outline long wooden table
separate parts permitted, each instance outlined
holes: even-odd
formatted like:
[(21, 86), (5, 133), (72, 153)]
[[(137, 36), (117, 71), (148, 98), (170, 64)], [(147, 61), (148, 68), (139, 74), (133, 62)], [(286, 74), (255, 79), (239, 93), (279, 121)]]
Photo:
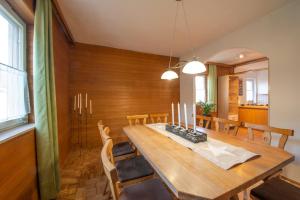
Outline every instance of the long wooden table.
[(207, 133), (209, 137), (237, 146), (241, 147), (255, 153), (259, 154), (260, 156), (238, 165), (228, 170), (222, 169), (198, 154), (168, 138), (153, 130), (143, 125), (137, 125), (124, 127), (123, 130), (139, 151), (153, 167), (157, 173), (178, 199), (227, 199), (246, 189), (250, 186), (276, 172), (294, 160), (294, 156), (278, 148), (252, 142), (240, 140), (232, 136), (206, 129), (200, 129)]

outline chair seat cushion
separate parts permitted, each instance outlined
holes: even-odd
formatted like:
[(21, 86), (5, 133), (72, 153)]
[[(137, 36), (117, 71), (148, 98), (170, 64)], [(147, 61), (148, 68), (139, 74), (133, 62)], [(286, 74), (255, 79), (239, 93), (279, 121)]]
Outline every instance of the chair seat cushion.
[(158, 179), (151, 179), (138, 184), (126, 187), (123, 189), (120, 195), (120, 200), (172, 200), (172, 196), (171, 195), (160, 180)]
[(299, 200), (300, 198), (300, 188), (297, 187), (283, 180), (282, 180), (278, 177), (269, 180), (265, 182), (259, 186), (251, 190), (251, 195), (259, 199), (264, 200)]
[(129, 143), (130, 142), (121, 142), (123, 143), (118, 143), (114, 145), (112, 150), (113, 154), (114, 157), (121, 156), (132, 153), (134, 153), (135, 150), (134, 149)]
[(145, 160), (143, 156), (136, 156), (136, 157), (128, 159), (117, 161), (115, 164), (119, 181), (122, 182), (123, 182), (135, 179), (140, 178), (147, 176), (152, 175), (154, 172), (152, 168), (149, 163)]

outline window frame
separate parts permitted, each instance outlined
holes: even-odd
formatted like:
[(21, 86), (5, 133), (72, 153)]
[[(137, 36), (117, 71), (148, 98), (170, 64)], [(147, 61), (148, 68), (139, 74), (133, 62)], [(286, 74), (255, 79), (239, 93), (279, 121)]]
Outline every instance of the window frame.
[(204, 77), (204, 86), (205, 96), (204, 101), (207, 102), (207, 75), (205, 74), (200, 74), (198, 75), (197, 74), (194, 78), (195, 93), (195, 102), (198, 103), (197, 100), (197, 88), (196, 77), (200, 77), (199, 76)]
[[(19, 43), (21, 45), (19, 49), (23, 51), (20, 55), (23, 56), (19, 59), (22, 63), (22, 69), (18, 68), (15, 68), (15, 66), (8, 66), (7, 65), (3, 63), (5, 65), (14, 69), (23, 71), (27, 74), (27, 28), (26, 24), (22, 18), (20, 18), (6, 2), (2, 0), (0, 0), (0, 7), (1, 13), (3, 13), (5, 18), (14, 22), (21, 28), (20, 35), (21, 37)], [(7, 130), (14, 128), (21, 125), (28, 124), (28, 114), (26, 114), (22, 117), (2, 122), (0, 122), (0, 133)], [(28, 73), (27, 75), (27, 80), (28, 78)]]

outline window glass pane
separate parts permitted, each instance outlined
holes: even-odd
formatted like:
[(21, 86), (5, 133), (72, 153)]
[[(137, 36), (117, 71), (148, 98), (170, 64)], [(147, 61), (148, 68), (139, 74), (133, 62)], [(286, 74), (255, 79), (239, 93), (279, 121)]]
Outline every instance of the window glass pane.
[(196, 98), (196, 102), (205, 102), (206, 100), (206, 91), (205, 76), (196, 76), (195, 79), (195, 86)]
[(249, 101), (254, 101), (254, 81), (252, 80), (247, 80), (246, 83), (246, 100)]
[(21, 121), (23, 124), (26, 117), (30, 110), (27, 77), (24, 59), (25, 49), (23, 48), (25, 44), (25, 25), (7, 6), (7, 5), (1, 2), (0, 5), (0, 130), (8, 128), (20, 123)]
[(0, 63), (11, 66), (12, 67), (20, 69), (23, 69), (22, 54), (23, 50), (22, 49), (22, 44), (20, 43), (21, 35), (21, 29), (23, 28), (12, 20), (9, 19), (5, 13), (0, 11), (0, 47), (1, 45), (0, 52)]

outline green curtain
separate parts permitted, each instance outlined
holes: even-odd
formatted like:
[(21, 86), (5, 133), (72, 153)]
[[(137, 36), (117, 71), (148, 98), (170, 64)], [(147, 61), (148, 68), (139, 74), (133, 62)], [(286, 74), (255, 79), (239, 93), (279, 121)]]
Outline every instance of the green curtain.
[(60, 185), (58, 145), (57, 128), (57, 114), (56, 107), (55, 84), (54, 67), (52, 29), (52, 7), (51, 0), (36, 0), (36, 6), (34, 24), (34, 53), (33, 57), (34, 61), (34, 103), (35, 117), (36, 137), (37, 155), (38, 173), (40, 196), (42, 200), (54, 199), (59, 191)]
[(207, 91), (208, 97), (207, 99), (209, 103), (212, 103), (216, 105), (215, 108), (215, 112), (217, 109), (217, 69), (216, 65), (209, 65), (208, 78)]

